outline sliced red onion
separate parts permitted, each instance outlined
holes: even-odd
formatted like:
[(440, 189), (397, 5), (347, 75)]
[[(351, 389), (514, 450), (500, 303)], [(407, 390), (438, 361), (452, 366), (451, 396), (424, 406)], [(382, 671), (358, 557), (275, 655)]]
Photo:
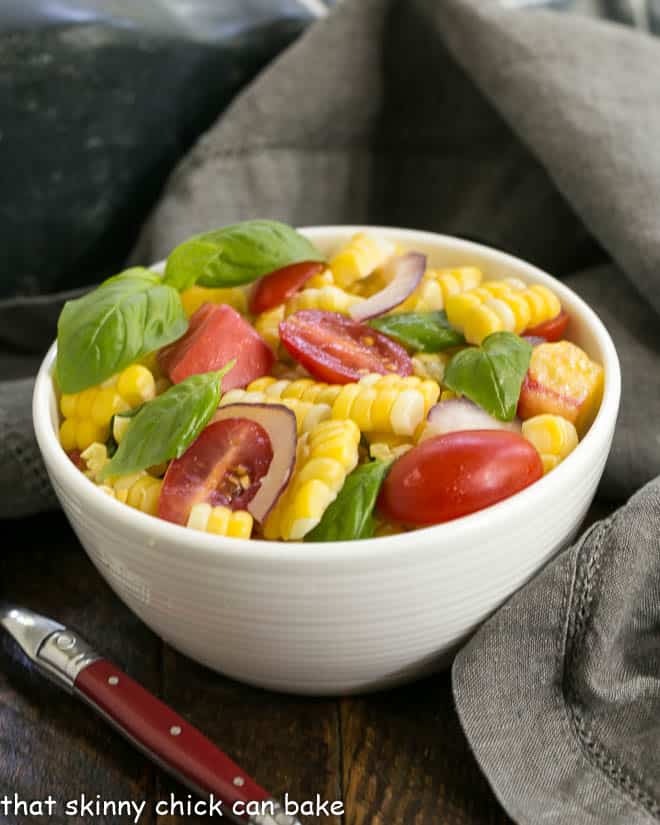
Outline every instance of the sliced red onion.
[(504, 422), (495, 418), (467, 398), (462, 397), (442, 401), (433, 406), (428, 413), (427, 422), (420, 439), (420, 442), (431, 437), (457, 431), (476, 430), (503, 430), (521, 433), (521, 423), (517, 418), (510, 422)]
[(349, 314), (354, 320), (363, 321), (381, 315), (402, 303), (418, 287), (426, 267), (426, 256), (416, 252), (411, 252), (393, 259), (386, 265), (387, 286), (372, 296), (356, 304), (349, 308)]
[(259, 489), (247, 505), (247, 509), (258, 523), (263, 523), (287, 485), (295, 465), (297, 437), (296, 418), (292, 411), (280, 404), (237, 403), (218, 408), (211, 423), (230, 418), (241, 418), (253, 421), (261, 426), (269, 436), (273, 452), (273, 457), (267, 472), (263, 477)]

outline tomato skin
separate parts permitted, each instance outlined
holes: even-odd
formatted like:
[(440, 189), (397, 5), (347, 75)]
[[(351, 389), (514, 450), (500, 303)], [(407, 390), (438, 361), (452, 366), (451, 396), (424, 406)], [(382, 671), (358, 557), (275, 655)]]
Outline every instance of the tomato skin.
[(279, 326), (281, 342), (290, 354), (317, 379), (331, 384), (343, 384), (357, 381), (368, 373), (397, 373), (403, 376), (411, 375), (413, 371), (412, 362), (405, 349), (391, 339), (368, 326), (338, 313), (318, 310), (302, 310), (286, 318)]
[(308, 279), (321, 272), (324, 268), (324, 264), (320, 262), (301, 262), (284, 267), (260, 278), (256, 285), (250, 301), (250, 313), (257, 314), (266, 311), (284, 302), (303, 286)]
[[(259, 488), (262, 477), (266, 474), (273, 456), (273, 451), (270, 439), (264, 429), (255, 422), (240, 418), (219, 420), (207, 426), (181, 457), (172, 461), (166, 472), (158, 501), (158, 516), (166, 520), (185, 525), (193, 505), (205, 501), (213, 506), (223, 505), (233, 510), (244, 509)], [(251, 482), (247, 489), (240, 487), (231, 477), (239, 467), (244, 467)]]
[(81, 457), (81, 451), (77, 449), (74, 449), (67, 452), (67, 455), (72, 462), (76, 467), (78, 469), (84, 472), (86, 469), (85, 463)]
[(569, 315), (564, 309), (554, 318), (527, 329), (523, 333), (525, 337), (542, 338), (547, 342), (555, 342), (562, 339), (569, 321)]
[(236, 364), (222, 379), (223, 391), (245, 386), (257, 378), (268, 374), (274, 361), (274, 354), (256, 331), (230, 305), (205, 303), (191, 316), (188, 329), (184, 336), (161, 350), (158, 356), (160, 366), (173, 383), (178, 383), (192, 375), (218, 370), (231, 360), (236, 358)]
[(543, 471), (540, 456), (532, 445), (517, 433), (498, 430), (474, 430), (453, 432), (428, 439), (406, 453), (394, 463), (381, 489), (378, 504), (381, 513), (389, 520), (413, 526), (426, 526), (445, 522), (487, 507), (518, 492), (543, 476)]

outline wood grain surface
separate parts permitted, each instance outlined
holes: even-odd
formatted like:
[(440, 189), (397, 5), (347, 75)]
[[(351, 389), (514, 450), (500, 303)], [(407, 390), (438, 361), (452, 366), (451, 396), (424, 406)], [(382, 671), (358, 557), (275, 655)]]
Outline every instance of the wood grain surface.
[[(287, 791), (292, 799), (343, 800), (345, 815), (303, 817), (305, 825), (506, 825), (510, 823), (481, 774), (461, 730), (453, 704), (449, 674), (442, 674), (400, 689), (355, 698), (329, 699), (298, 698), (246, 687), (195, 664), (166, 646), (121, 604), (94, 569), (62, 515), (57, 513), (3, 525), (0, 553), (0, 596), (44, 613), (78, 629), (95, 646), (198, 727), (276, 796)], [(200, 822), (228, 822), (227, 818), (155, 814), (155, 802), (174, 797), (185, 804), (192, 796), (144, 758), (86, 708), (26, 668), (12, 642), (0, 633), (0, 798), (17, 794), (24, 800), (44, 800), (51, 794), (60, 803), (53, 817), (0, 815), (1, 825), (51, 822), (55, 825), (110, 825), (134, 821), (129, 815), (67, 816), (62, 809), (64, 801), (86, 799), (147, 801), (140, 825), (193, 825)]]

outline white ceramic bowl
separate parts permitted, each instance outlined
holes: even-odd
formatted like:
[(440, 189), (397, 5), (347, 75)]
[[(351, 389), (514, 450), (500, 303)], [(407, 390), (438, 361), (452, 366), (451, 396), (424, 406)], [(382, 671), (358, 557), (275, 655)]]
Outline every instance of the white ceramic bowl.
[[(36, 436), (55, 491), (77, 535), (96, 567), (123, 601), (156, 633), (178, 650), (220, 672), (249, 683), (278, 690), (314, 694), (362, 691), (405, 681), (446, 664), (452, 652), (494, 610), (574, 537), (595, 493), (611, 444), (620, 398), (620, 367), (612, 340), (596, 314), (567, 287), (527, 263), (492, 249), (446, 236), (408, 230), (376, 228), (377, 233), (427, 254), (432, 266), (478, 265), (489, 278), (512, 276), (553, 287), (572, 318), (567, 335), (605, 366), (605, 389), (601, 409), (591, 429), (572, 455), (549, 475), (513, 497), (487, 509), (449, 523), (398, 536), (350, 542), (314, 544), (276, 543), (222, 538), (196, 532), (145, 515), (107, 497), (75, 468), (57, 442), (58, 410), (51, 377), (56, 351), (54, 344), (43, 363), (36, 382), (33, 413)], [(324, 251), (330, 253), (361, 227), (325, 227), (303, 230)]]

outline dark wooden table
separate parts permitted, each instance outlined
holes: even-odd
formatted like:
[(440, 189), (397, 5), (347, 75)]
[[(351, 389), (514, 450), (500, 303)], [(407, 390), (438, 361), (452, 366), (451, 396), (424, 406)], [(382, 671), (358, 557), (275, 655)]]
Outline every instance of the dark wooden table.
[[(314, 699), (275, 694), (241, 685), (193, 663), (164, 644), (124, 607), (96, 572), (60, 512), (3, 525), (0, 555), (0, 596), (47, 614), (78, 629), (87, 639), (209, 736), (276, 796), (288, 791), (293, 800), (343, 800), (346, 814), (303, 818), (307, 825), (505, 825), (510, 822), (481, 774), (463, 734), (453, 704), (449, 674), (442, 674), (403, 688), (358, 698)], [(0, 634), (0, 798), (17, 795), (23, 800), (45, 800), (50, 793), (58, 802), (58, 813), (50, 817), (0, 815), (2, 825), (38, 823), (111, 825), (133, 821), (130, 816), (64, 816), (65, 801), (86, 799), (148, 801), (140, 825), (174, 825), (207, 821), (228, 822), (226, 818), (155, 814), (155, 802), (175, 797), (186, 803), (189, 793), (142, 757), (86, 708), (22, 666), (12, 642)]]

